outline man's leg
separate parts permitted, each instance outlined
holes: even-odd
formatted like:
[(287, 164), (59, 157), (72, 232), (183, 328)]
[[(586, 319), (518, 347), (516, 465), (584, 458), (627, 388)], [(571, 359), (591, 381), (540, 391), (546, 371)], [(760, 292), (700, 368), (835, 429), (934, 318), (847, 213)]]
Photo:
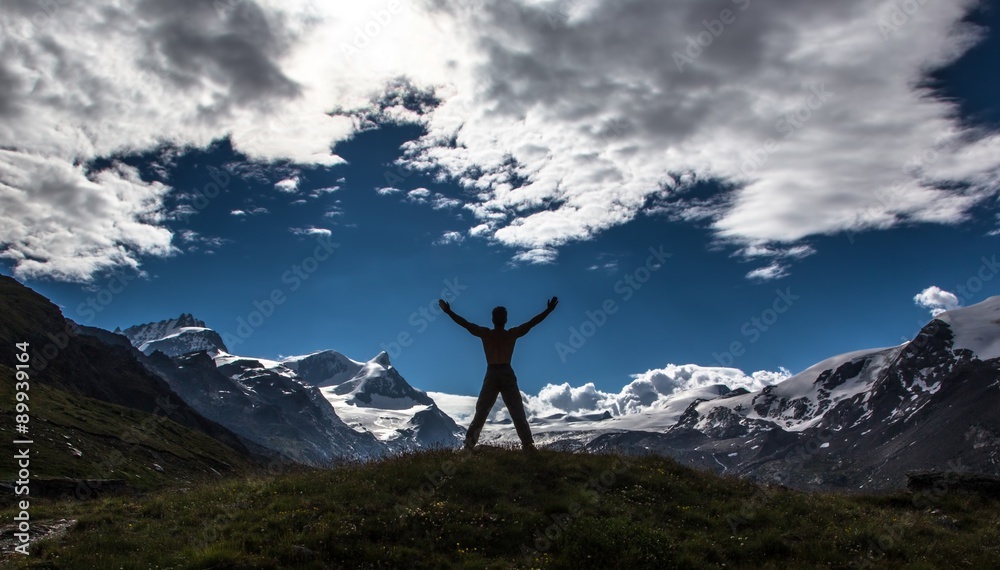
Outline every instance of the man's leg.
[(500, 388), (500, 393), (507, 408), (518, 435), (522, 443), (522, 447), (526, 449), (534, 449), (534, 445), (529, 425), (527, 421), (519, 388), (516, 379), (515, 375), (510, 375), (509, 379), (505, 378)]
[(478, 441), (481, 432), (489, 413), (493, 406), (499, 393), (499, 389), (496, 380), (487, 376), (484, 380), (483, 385), (476, 404), (476, 412), (473, 420), (469, 426), (464, 444), (466, 448), (473, 448)]

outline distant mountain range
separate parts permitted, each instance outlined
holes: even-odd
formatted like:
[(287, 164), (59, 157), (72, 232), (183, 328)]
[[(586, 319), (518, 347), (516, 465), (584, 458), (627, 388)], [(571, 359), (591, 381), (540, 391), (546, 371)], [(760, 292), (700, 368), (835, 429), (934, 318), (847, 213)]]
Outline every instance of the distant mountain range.
[[(162, 378), (151, 372), (136, 358), (139, 354), (125, 338), (100, 329), (79, 326), (64, 318), (57, 305), (9, 277), (0, 276), (0, 345), (14, 347), (16, 343), (28, 343), (29, 425), (25, 436), (34, 442), (31, 446), (31, 479), (47, 478), (117, 479), (137, 488), (149, 488), (167, 484), (188, 484), (194, 480), (253, 471), (277, 459), (270, 451), (209, 420), (178, 396)], [(8, 349), (0, 360), (0, 392), (5, 402), (14, 402), (14, 351)], [(18, 463), (9, 459), (0, 463), (1, 480), (17, 479)], [(14, 426), (14, 407), (0, 405), (0, 419), (4, 425)], [(86, 485), (76, 490), (78, 497), (94, 490)]]
[[(532, 423), (537, 439), (550, 446), (576, 450), (666, 454), (692, 466), (803, 488), (869, 490), (902, 488), (906, 472), (913, 470), (960, 471), (1000, 475), (1000, 314), (1000, 297), (993, 297), (977, 305), (945, 312), (930, 321), (912, 340), (895, 347), (858, 351), (829, 358), (778, 384), (754, 392), (717, 385), (676, 393), (648, 412), (584, 421), (562, 417), (536, 418)], [(512, 428), (495, 429), (494, 439), (516, 441)]]
[[(939, 314), (911, 341), (895, 347), (859, 351), (829, 358), (775, 385), (753, 391), (710, 382), (670, 394), (636, 410), (617, 406), (585, 412), (536, 414), (530, 419), (537, 444), (558, 449), (665, 454), (689, 465), (803, 488), (873, 490), (903, 487), (906, 471), (922, 469), (1000, 473), (1000, 327), (1000, 296), (979, 304)], [(60, 372), (50, 378), (55, 387), (149, 412), (158, 398), (173, 397), (181, 403), (178, 418), (246, 455), (323, 466), (349, 460), (373, 458), (400, 451), (459, 446), (466, 431), (451, 417), (472, 406), (473, 397), (424, 392), (408, 383), (383, 352), (368, 361), (357, 361), (332, 350), (274, 360), (231, 354), (220, 335), (190, 314), (110, 332), (67, 322), (51, 304), (39, 302), (0, 316), (0, 331), (17, 329), (17, 335), (34, 334), (41, 345), (67, 326), (75, 334), (71, 358), (51, 359)], [(518, 441), (507, 420), (489, 422), (481, 441)], [(39, 296), (8, 278), (2, 278), (4, 295)]]
[(177, 318), (130, 327), (118, 332), (145, 356), (141, 360), (197, 411), (242, 436), (295, 461), (312, 465), (327, 465), (343, 459), (367, 459), (398, 451), (437, 447), (455, 447), (465, 433), (427, 394), (411, 386), (391, 364), (385, 351), (368, 362), (358, 362), (331, 350), (276, 361), (230, 354), (220, 335), (187, 313)]

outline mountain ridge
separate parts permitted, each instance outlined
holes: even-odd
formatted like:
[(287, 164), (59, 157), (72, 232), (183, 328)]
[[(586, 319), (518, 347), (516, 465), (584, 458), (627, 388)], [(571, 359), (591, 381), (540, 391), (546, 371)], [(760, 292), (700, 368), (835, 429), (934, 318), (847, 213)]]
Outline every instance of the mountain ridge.
[[(894, 347), (858, 350), (826, 358), (779, 383), (751, 392), (715, 395), (693, 390), (677, 393), (659, 404), (662, 410), (687, 402), (656, 422), (657, 411), (614, 416), (608, 420), (571, 425), (547, 418), (532, 418), (536, 439), (557, 448), (600, 452), (663, 453), (689, 465), (807, 489), (873, 490), (902, 488), (907, 470), (956, 468), (989, 475), (1000, 475), (1000, 423), (993, 412), (1000, 400), (1000, 295), (975, 305), (941, 313), (930, 320), (910, 341)], [(513, 429), (494, 422), (489, 440), (506, 443), (517, 441)], [(932, 424), (937, 432), (927, 431)]]
[[(719, 375), (703, 374), (716, 369), (682, 366), (668, 396), (615, 401), (612, 408), (532, 414), (529, 420), (539, 446), (590, 452), (661, 453), (695, 467), (808, 489), (873, 489), (900, 488), (907, 470), (957, 465), (972, 471), (996, 476), (1000, 462), (1000, 425), (990, 412), (1000, 400), (1000, 299), (997, 295), (975, 305), (937, 314), (908, 342), (892, 347), (853, 351), (827, 358), (776, 384), (752, 391), (711, 382), (713, 378), (735, 378), (736, 369), (720, 369)], [(64, 334), (100, 342), (102, 356), (116, 351), (136, 364), (121, 364), (122, 370), (138, 373), (137, 365), (155, 373), (154, 385), (180, 395), (191, 409), (277, 459), (322, 466), (347, 460), (376, 458), (394, 452), (460, 445), (465, 431), (434, 399), (442, 397), (451, 411), (458, 401), (474, 403), (475, 397), (435, 393), (434, 397), (408, 383), (383, 351), (367, 361), (354, 360), (333, 349), (275, 360), (229, 354), (224, 345), (211, 340), (219, 335), (191, 314), (125, 328), (130, 337), (76, 324), (29, 305), (27, 315), (71, 332), (46, 333), (38, 342), (61, 342)], [(483, 433), (482, 442), (516, 442), (510, 421), (494, 418)], [(100, 395), (100, 387), (91, 381), (88, 389)], [(119, 403), (134, 397), (118, 395)]]
[[(376, 458), (386, 453), (430, 447), (455, 447), (465, 433), (424, 391), (412, 387), (397, 371), (384, 350), (368, 361), (356, 361), (332, 349), (275, 360), (230, 354), (216, 332), (186, 312), (179, 317), (127, 327), (124, 331), (134, 347), (157, 361), (156, 370), (201, 413), (274, 452), (308, 465), (321, 466), (344, 460)], [(216, 396), (220, 391), (232, 395), (221, 399)], [(313, 419), (303, 423), (303, 413)], [(212, 361), (215, 371), (209, 370), (208, 361)], [(199, 381), (189, 381), (197, 373)]]

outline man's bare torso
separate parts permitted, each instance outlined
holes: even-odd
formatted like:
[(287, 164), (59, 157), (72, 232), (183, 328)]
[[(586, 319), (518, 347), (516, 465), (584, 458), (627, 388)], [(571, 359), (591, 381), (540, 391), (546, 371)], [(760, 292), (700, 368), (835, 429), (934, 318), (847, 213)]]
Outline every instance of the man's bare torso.
[(481, 338), (487, 362), (490, 365), (496, 365), (503, 364), (510, 365), (516, 340), (520, 336), (514, 330), (508, 329), (484, 329), (480, 338)]

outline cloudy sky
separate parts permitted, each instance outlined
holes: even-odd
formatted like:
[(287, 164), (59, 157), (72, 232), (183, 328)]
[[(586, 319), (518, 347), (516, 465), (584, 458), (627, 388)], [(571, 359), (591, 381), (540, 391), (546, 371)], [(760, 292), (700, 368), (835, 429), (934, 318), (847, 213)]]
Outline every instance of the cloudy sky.
[(484, 365), (476, 340), (435, 312), (436, 298), (446, 294), (459, 314), (486, 325), (493, 305), (508, 305), (512, 321), (528, 320), (558, 294), (559, 310), (522, 342), (514, 363), (525, 392), (565, 399), (569, 385), (617, 394), (628, 382), (667, 375), (664, 391), (677, 386), (681, 365), (739, 368), (743, 384), (799, 370), (836, 353), (901, 343), (935, 313), (996, 294), (1000, 160), (1000, 16), (995, 4), (973, 1), (599, 0), (375, 0), (368, 2), (213, 0), (140, 1), (8, 0), (0, 17), (0, 269), (55, 300), (74, 321), (112, 329), (191, 312), (225, 335), (233, 352), (273, 358), (331, 347), (362, 361), (385, 349), (404, 375), (421, 388), (459, 394), (476, 394)]

